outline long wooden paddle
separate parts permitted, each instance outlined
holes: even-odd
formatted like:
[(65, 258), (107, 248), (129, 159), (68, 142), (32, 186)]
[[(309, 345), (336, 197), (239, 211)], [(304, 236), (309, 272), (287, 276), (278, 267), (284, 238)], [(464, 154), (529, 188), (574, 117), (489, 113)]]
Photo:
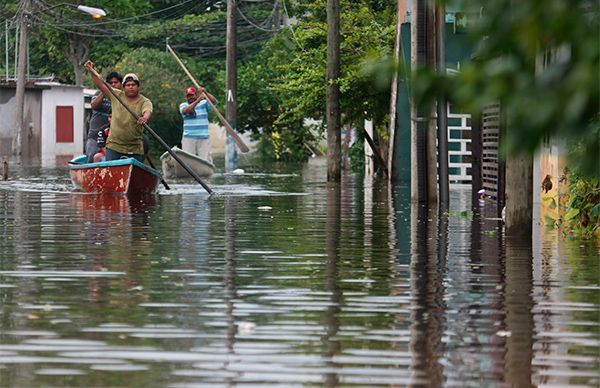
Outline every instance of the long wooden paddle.
[[(144, 122), (143, 126), (169, 153), (197, 182), (201, 184), (206, 191), (210, 194), (213, 194), (213, 192), (207, 184), (183, 161), (153, 129), (148, 125)], [(125, 102), (116, 94), (112, 88), (107, 82), (102, 79), (95, 69), (90, 69), (98, 79), (102, 81), (104, 85), (108, 90), (135, 119), (138, 120), (139, 116), (127, 106)]]
[[(154, 164), (149, 155), (150, 154), (145, 154), (145, 157), (149, 164), (153, 169), (157, 169), (156, 168)], [(160, 182), (162, 183), (166, 190), (170, 190), (170, 187), (162, 177), (161, 175)]]
[[(222, 115), (204, 92), (202, 93), (209, 104), (216, 114), (228, 133), (232, 138), (240, 150), (244, 153), (249, 151), (248, 147), (239, 136), (233, 128)], [(201, 87), (177, 55), (169, 45), (170, 44), (166, 44), (166, 49), (170, 52), (186, 74), (199, 91)]]

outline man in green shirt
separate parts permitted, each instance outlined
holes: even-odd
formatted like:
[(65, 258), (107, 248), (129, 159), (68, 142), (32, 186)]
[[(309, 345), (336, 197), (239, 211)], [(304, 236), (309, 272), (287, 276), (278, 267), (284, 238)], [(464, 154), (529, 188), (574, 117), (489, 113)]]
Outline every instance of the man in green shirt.
[(88, 61), (83, 65), (90, 73), (94, 83), (106, 96), (110, 98), (112, 105), (112, 119), (110, 129), (110, 133), (106, 145), (106, 161), (115, 160), (125, 157), (132, 157), (142, 162), (144, 161), (143, 132), (143, 124), (148, 122), (152, 114), (153, 106), (150, 100), (139, 93), (140, 84), (139, 79), (136, 74), (132, 73), (126, 74), (123, 78), (123, 90), (116, 89), (112, 88), (112, 91), (121, 98), (129, 108), (140, 117), (137, 121), (108, 89), (108, 87), (99, 76), (92, 61)]

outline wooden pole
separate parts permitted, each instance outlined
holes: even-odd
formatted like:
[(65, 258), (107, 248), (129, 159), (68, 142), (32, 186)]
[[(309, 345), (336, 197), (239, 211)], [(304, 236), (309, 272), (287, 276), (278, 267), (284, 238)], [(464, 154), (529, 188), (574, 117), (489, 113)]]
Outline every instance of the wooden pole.
[[(427, 116), (426, 137), (426, 156), (427, 160), (426, 165), (427, 195), (426, 197), (428, 204), (433, 205), (437, 203), (438, 199), (438, 172), (437, 165), (438, 161), (437, 156), (437, 124), (433, 117), (435, 110), (432, 108), (422, 113)], [(426, 57), (425, 66), (430, 69), (435, 69), (435, 20), (434, 5), (432, 1), (424, 0), (425, 14), (426, 21), (425, 26), (426, 30), (425, 33)]]
[[(227, 17), (226, 40), (226, 89), (227, 93), (226, 100), (226, 116), (227, 120), (234, 128), (237, 124), (237, 9), (236, 0), (227, 0)], [(231, 171), (236, 168), (237, 160), (237, 154), (235, 148), (231, 146), (231, 141), (228, 137), (226, 144), (225, 151), (226, 151), (225, 162), (226, 171)]]
[(526, 236), (531, 237), (532, 228), (533, 190), (533, 157), (524, 152), (514, 155), (508, 156), (506, 162), (505, 182), (506, 204), (506, 223), (505, 227), (507, 236)]
[[(448, 130), (447, 107), (447, 99), (443, 96), (438, 98), (437, 104), (438, 152), (439, 202), (446, 209), (448, 209), (449, 203), (449, 170), (448, 147)], [(445, 33), (446, 24), (445, 17), (445, 6), (441, 4), (435, 5), (435, 22), (436, 62), (437, 72), (442, 76), (446, 76)]]
[[(399, 71), (395, 70), (393, 75), (390, 94), (390, 121), (388, 129), (388, 133), (389, 133), (387, 169), (390, 173), (386, 174), (391, 181), (393, 173), (395, 174), (393, 166), (396, 130), (396, 121), (398, 97), (398, 89)], [(397, 0), (396, 27), (393, 57), (396, 67), (400, 62), (401, 58), (400, 49), (402, 43), (401, 40), (401, 25), (402, 25), (405, 12), (405, 3), (401, 0)]]
[(12, 151), (13, 155), (20, 157), (22, 153), (22, 134), (24, 123), (25, 86), (26, 84), (26, 64), (28, 40), (28, 29), (27, 20), (30, 9), (30, 0), (23, 0), (22, 3), (23, 8), (20, 17), (20, 32), (19, 47), (15, 96), (16, 115), (15, 126), (13, 133), (12, 144)]
[[(429, 201), (430, 181), (431, 171), (429, 145), (431, 141), (429, 137), (430, 133), (430, 111), (425, 111), (417, 107), (413, 94), (411, 102), (412, 121), (411, 132), (411, 197), (412, 201), (423, 203)], [(411, 27), (412, 42), (411, 52), (412, 58), (411, 62), (413, 74), (419, 68), (426, 66), (431, 57), (431, 52), (428, 32), (430, 31), (428, 13), (427, 0), (413, 0), (413, 11), (411, 15)], [(432, 162), (435, 163), (435, 157)], [(435, 135), (433, 139), (435, 142)]]
[(327, 23), (328, 27), (327, 40), (327, 91), (327, 137), (328, 149), (327, 153), (328, 161), (328, 166), (327, 181), (341, 181), (341, 130), (340, 123), (341, 119), (339, 97), (340, 55), (340, 17), (339, 0), (327, 0)]

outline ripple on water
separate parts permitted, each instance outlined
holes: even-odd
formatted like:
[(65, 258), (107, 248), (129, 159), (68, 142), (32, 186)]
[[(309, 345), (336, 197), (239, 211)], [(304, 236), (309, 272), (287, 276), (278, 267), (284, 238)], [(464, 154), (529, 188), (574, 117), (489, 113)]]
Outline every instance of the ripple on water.
[(35, 369), (35, 374), (39, 375), (54, 376), (66, 376), (81, 375), (85, 375), (86, 372), (78, 369), (56, 368), (41, 368), (36, 370)]
[(64, 278), (68, 277), (73, 278), (106, 277), (111, 277), (124, 275), (124, 272), (96, 271), (0, 271), (0, 276), (31, 278), (52, 278), (59, 277)]
[[(423, 222), (411, 218), (413, 208), (374, 180), (345, 176), (339, 201), (324, 174), (276, 178), (215, 176), (212, 186), (219, 195), (209, 197), (196, 182), (174, 182), (172, 193), (161, 189), (154, 202), (141, 209), (131, 205), (136, 201), (115, 201), (116, 207), (96, 206), (83, 195), (0, 190), (1, 263), (0, 282), (0, 380), (7, 386), (31, 386), (33, 372), (37, 386), (66, 381), (74, 386), (111, 385), (120, 380), (132, 386), (391, 386), (412, 386), (598, 385), (598, 271), (596, 247), (567, 249), (561, 239), (552, 238), (527, 246), (515, 245), (493, 221), (449, 217), (446, 230), (432, 215)], [(452, 196), (451, 209), (470, 209), (470, 195), (462, 203)], [(50, 179), (50, 191), (69, 179), (65, 170), (61, 179)], [(44, 177), (38, 177), (30, 188), (42, 187)], [(262, 205), (271, 208), (268, 213), (258, 211)]]

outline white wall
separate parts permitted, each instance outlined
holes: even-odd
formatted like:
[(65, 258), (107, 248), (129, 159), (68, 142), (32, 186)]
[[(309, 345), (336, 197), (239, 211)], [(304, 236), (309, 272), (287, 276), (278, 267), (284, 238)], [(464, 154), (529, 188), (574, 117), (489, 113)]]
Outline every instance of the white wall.
[[(57, 159), (67, 159), (73, 156), (83, 154), (84, 97), (83, 88), (69, 85), (61, 85), (54, 83), (43, 83), (52, 87), (42, 92), (42, 167), (62, 167), (57, 165)], [(74, 138), (72, 143), (56, 143), (56, 106), (73, 106), (74, 119)]]
[(16, 110), (15, 101), (14, 91), (9, 89), (3, 89), (1, 92), (5, 95), (0, 99), (7, 100), (0, 104), (0, 117), (2, 118), (0, 121), (0, 137), (8, 137), (12, 138), (13, 130), (15, 123), (15, 114)]
[(0, 92), (0, 157), (8, 156), (12, 155), (12, 137), (15, 124), (15, 114), (16, 110), (15, 103), (14, 89), (2, 88)]

